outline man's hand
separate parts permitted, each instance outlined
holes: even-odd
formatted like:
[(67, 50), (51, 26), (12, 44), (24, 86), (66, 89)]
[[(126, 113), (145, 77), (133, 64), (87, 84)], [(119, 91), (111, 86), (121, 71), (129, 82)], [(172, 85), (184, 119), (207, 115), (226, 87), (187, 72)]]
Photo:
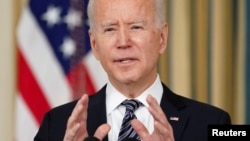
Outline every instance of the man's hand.
[[(66, 132), (64, 137), (64, 141), (84, 141), (82, 140), (89, 136), (87, 130), (87, 118), (88, 100), (88, 96), (89, 95), (85, 94), (79, 100), (74, 108), (72, 113), (68, 120)], [(100, 126), (99, 126), (94, 135), (94, 136), (100, 140), (104, 140), (103, 139), (108, 133), (110, 129), (110, 127), (108, 124), (104, 124)]]
[(174, 139), (173, 130), (166, 117), (160, 106), (158, 104), (155, 98), (153, 98), (150, 94), (147, 98), (147, 101), (149, 105), (149, 111), (152, 115), (154, 119), (154, 130), (152, 134), (149, 134), (148, 130), (146, 128), (139, 120), (135, 119), (131, 121), (132, 126), (138, 134), (143, 141), (174, 141)]

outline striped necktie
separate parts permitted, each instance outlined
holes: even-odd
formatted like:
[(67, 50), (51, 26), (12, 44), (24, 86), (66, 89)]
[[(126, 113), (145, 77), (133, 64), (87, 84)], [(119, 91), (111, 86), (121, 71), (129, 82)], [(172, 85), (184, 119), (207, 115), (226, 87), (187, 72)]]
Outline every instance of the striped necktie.
[(134, 130), (131, 125), (131, 120), (137, 117), (135, 116), (134, 111), (139, 108), (142, 104), (142, 103), (136, 100), (132, 99), (133, 100), (126, 100), (121, 103), (121, 104), (126, 106), (126, 110), (125, 115), (123, 119), (121, 128), (119, 134), (118, 141), (125, 141), (123, 140), (131, 138), (135, 139), (140, 140), (139, 136), (137, 134)]

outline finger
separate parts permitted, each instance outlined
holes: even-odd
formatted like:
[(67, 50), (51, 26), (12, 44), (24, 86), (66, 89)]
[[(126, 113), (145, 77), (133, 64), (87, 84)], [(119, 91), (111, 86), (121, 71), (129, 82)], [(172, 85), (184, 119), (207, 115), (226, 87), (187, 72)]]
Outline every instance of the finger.
[(73, 128), (69, 129), (67, 129), (65, 134), (64, 139), (63, 141), (72, 141), (74, 138), (76, 134), (76, 133), (80, 127), (80, 124), (75, 124), (75, 126)]
[(88, 99), (88, 98), (87, 94), (84, 94), (78, 101), (74, 109), (73, 110), (71, 115), (68, 120), (67, 128), (71, 128), (72, 127), (77, 123), (78, 123), (82, 120), (86, 120), (87, 116)]
[(149, 132), (145, 126), (138, 120), (137, 119), (133, 119), (131, 122), (132, 127), (133, 127), (136, 132), (140, 137), (142, 140), (146, 140), (146, 137), (147, 139), (150, 135)]
[(98, 138), (99, 140), (103, 140), (106, 135), (107, 135), (111, 128), (110, 125), (106, 124), (101, 124), (103, 125), (99, 126), (94, 135), (94, 137)]
[(170, 141), (174, 141), (173, 131), (172, 131), (171, 125), (170, 127), (171, 129), (169, 129), (165, 127), (161, 124), (159, 122), (155, 122), (154, 132), (151, 135), (145, 126), (138, 120), (137, 119), (133, 119), (131, 122), (132, 126), (139, 136), (140, 136), (141, 140), (145, 141), (160, 140), (164, 141), (168, 140)]
[(163, 140), (166, 139), (174, 140), (173, 131), (172, 127), (168, 121), (165, 114), (157, 102), (155, 98), (150, 95), (147, 97), (147, 101), (149, 104), (149, 111), (152, 115), (155, 121), (154, 124), (154, 132), (153, 134), (158, 136), (158, 138)]
[(172, 126), (165, 126), (162, 124), (158, 122), (153, 123), (155, 124), (154, 128), (155, 126), (155, 130), (159, 130), (157, 131), (162, 134), (171, 133), (173, 131)]
[(76, 141), (81, 140), (82, 140), (88, 136), (88, 133), (86, 127), (86, 122), (83, 122), (83, 121), (79, 123), (76, 123), (80, 125), (78, 129), (76, 131), (74, 138), (74, 140), (78, 140)]
[(167, 119), (165, 114), (158, 103), (157, 102), (157, 101), (153, 96), (149, 95), (148, 94), (147, 101), (149, 105), (149, 109), (148, 107), (150, 113), (151, 113), (155, 121), (157, 121), (163, 123), (168, 123)]
[(88, 95), (86, 94), (84, 94), (78, 101), (72, 112), (72, 113), (68, 120), (66, 132), (65, 137), (67, 139), (81, 139), (81, 140), (88, 135), (86, 127), (87, 114), (88, 100)]
[(75, 117), (79, 117), (80, 121), (83, 117), (85, 120), (87, 116), (86, 114), (82, 114), (87, 112), (88, 104), (88, 96), (87, 94), (83, 94), (83, 95), (77, 103), (72, 113), (72, 116)]
[(162, 140), (167, 139), (173, 141), (174, 141), (174, 136), (172, 126), (169, 124), (164, 126), (164, 125), (158, 122), (155, 122), (155, 124), (154, 128), (155, 128), (154, 132), (159, 135), (159, 138), (164, 139)]

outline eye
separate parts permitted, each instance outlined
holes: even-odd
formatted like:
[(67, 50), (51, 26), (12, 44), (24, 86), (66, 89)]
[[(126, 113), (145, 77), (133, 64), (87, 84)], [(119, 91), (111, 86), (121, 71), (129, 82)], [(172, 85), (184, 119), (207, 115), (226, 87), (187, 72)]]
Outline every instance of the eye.
[(138, 25), (134, 25), (130, 28), (133, 30), (142, 30), (143, 28), (143, 27)]
[(111, 27), (107, 28), (105, 28), (104, 31), (106, 33), (114, 32), (115, 30), (115, 28)]

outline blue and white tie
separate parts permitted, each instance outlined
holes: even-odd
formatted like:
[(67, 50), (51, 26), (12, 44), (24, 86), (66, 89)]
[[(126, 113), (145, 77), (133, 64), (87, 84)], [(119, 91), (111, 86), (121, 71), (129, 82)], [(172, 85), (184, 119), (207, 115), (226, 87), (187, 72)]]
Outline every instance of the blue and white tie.
[(123, 119), (122, 125), (120, 131), (118, 139), (118, 141), (125, 141), (123, 140), (131, 138), (135, 139), (140, 140), (140, 138), (133, 128), (132, 128), (131, 124), (131, 120), (137, 117), (135, 116), (134, 111), (139, 108), (142, 104), (142, 103), (136, 100), (132, 99), (133, 100), (126, 100), (121, 103), (121, 104), (126, 106), (126, 110), (125, 115)]

